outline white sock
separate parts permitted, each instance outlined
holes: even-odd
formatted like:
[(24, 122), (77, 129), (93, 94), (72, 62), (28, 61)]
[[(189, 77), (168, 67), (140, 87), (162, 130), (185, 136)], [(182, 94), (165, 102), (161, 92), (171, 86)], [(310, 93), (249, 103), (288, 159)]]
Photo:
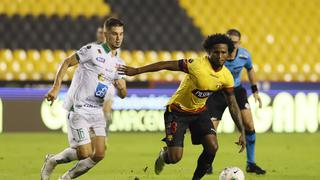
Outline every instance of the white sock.
[(58, 163), (56, 164), (61, 164), (70, 162), (74, 160), (77, 160), (78, 159), (76, 149), (70, 148), (71, 147), (67, 148), (61, 152), (53, 156), (53, 159)]
[(98, 163), (94, 162), (90, 157), (79, 161), (78, 162), (78, 163), (68, 171), (69, 176), (73, 179), (80, 176), (84, 174), (97, 164)]

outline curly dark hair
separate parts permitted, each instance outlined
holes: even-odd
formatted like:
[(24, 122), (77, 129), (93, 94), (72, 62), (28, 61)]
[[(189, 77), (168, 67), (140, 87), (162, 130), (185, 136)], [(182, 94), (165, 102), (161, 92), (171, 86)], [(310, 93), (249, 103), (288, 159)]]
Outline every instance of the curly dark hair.
[(231, 54), (235, 48), (231, 39), (225, 34), (221, 34), (217, 33), (218, 34), (209, 35), (205, 40), (203, 44), (203, 48), (208, 52), (212, 49), (214, 45), (219, 44), (227, 44), (228, 48), (228, 53)]

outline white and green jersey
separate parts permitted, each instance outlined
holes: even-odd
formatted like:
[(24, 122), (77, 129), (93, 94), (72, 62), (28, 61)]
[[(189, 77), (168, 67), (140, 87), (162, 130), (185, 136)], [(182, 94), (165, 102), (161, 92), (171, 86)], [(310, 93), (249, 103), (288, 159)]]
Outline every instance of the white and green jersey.
[(78, 67), (74, 75), (64, 103), (64, 108), (69, 111), (81, 112), (86, 113), (100, 113), (102, 109), (104, 98), (107, 92), (109, 87), (113, 86), (112, 84), (114, 80), (121, 79), (125, 77), (123, 75), (119, 75), (117, 70), (117, 66), (125, 64), (117, 55), (112, 58), (111, 51), (106, 44), (101, 44), (91, 43), (81, 48), (76, 52), (76, 56), (79, 63)]

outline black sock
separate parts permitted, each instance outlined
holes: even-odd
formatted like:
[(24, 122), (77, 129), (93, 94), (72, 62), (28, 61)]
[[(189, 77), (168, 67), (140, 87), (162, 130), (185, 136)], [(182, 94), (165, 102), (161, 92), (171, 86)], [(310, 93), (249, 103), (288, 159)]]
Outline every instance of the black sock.
[(211, 167), (212, 165), (212, 163), (215, 157), (215, 154), (205, 152), (205, 149), (201, 154), (198, 159), (197, 167), (194, 173), (192, 180), (198, 180), (202, 178), (206, 173), (207, 169)]

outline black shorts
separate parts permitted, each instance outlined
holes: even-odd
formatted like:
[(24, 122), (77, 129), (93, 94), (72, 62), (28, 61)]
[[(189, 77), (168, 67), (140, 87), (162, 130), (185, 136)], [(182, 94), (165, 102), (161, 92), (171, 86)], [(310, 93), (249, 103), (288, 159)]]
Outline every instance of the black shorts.
[[(214, 119), (215, 120), (221, 120), (223, 114), (225, 110), (228, 105), (222, 90), (215, 92), (211, 95), (209, 97), (206, 104), (209, 112), (210, 117)], [(251, 108), (250, 107), (248, 102), (247, 93), (245, 89), (241, 86), (239, 86), (235, 88), (234, 91), (238, 106), (239, 106), (240, 110), (247, 109)]]
[(163, 140), (167, 145), (169, 147), (183, 147), (184, 143), (184, 136), (188, 128), (189, 128), (191, 135), (192, 144), (196, 145), (201, 144), (202, 139), (205, 135), (212, 134), (216, 134), (216, 132), (211, 121), (207, 110), (200, 113), (194, 114), (182, 112), (172, 111), (170, 113), (168, 109), (164, 113), (165, 126), (165, 130), (166, 136)]

